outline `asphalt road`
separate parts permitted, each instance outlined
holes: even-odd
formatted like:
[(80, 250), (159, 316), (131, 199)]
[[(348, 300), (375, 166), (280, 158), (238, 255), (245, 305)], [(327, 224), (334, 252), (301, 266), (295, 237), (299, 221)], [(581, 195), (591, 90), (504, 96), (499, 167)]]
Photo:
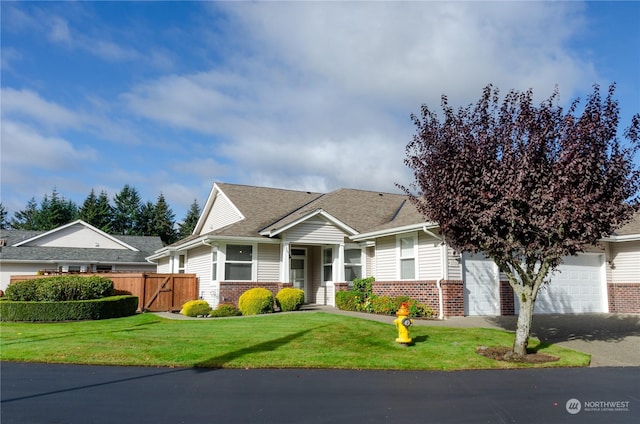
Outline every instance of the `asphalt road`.
[(3, 363), (1, 367), (1, 424), (89, 423), (226, 423), (501, 423), (640, 423), (640, 367), (594, 368), (441, 372), (314, 370), (250, 370), (184, 369)]

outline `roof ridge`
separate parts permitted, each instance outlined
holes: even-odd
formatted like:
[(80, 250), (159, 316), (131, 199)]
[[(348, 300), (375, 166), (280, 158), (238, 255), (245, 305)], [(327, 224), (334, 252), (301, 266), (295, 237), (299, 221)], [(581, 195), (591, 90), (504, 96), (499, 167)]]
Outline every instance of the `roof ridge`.
[[(294, 209), (290, 211), (286, 214), (280, 217), (262, 228), (259, 229), (258, 232), (259, 233), (265, 230), (276, 223), (282, 220), (300, 210), (306, 207), (312, 203), (318, 200), (326, 195), (326, 193), (321, 193), (316, 197)], [(312, 194), (313, 193), (307, 192), (308, 193)]]

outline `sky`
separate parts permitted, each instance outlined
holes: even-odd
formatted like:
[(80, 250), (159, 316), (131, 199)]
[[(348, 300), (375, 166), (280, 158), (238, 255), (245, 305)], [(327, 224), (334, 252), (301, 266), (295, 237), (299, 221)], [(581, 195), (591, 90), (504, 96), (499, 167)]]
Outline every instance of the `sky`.
[(273, 2), (13, 2), (1, 1), (0, 198), (11, 219), (32, 197), (38, 201), (54, 190), (80, 206), (91, 190), (108, 192), (110, 199), (127, 184), (137, 189), (143, 201), (156, 201), (161, 192), (180, 222), (195, 199), (203, 207), (214, 181), (323, 192), (345, 187), (398, 193), (397, 184), (410, 185), (413, 175), (404, 164), (405, 148), (416, 132), (409, 115), (419, 113), (422, 103), (438, 111), (442, 94), (446, 94), (452, 106), (465, 106), (478, 100), (485, 86), (491, 82), (502, 91), (532, 89), (537, 101), (545, 100), (557, 85), (563, 106), (592, 92), (593, 83), (601, 85), (603, 96), (610, 83), (617, 83), (616, 96), (621, 108), (621, 132), (640, 109), (640, 2), (495, 2), (363, 1)]

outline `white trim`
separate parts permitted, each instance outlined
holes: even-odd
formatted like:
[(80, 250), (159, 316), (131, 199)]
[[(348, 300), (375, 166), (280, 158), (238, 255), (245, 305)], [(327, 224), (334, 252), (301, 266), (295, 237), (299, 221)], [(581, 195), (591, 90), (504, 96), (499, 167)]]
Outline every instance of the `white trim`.
[(21, 241), (13, 245), (13, 247), (18, 247), (25, 244), (29, 243), (33, 241), (52, 234), (77, 224), (80, 224), (91, 230), (132, 251), (138, 252), (138, 249), (99, 229), (81, 220), (77, 220), (72, 222), (56, 228), (28, 239)]
[[(252, 243), (246, 244), (251, 246), (252, 250), (251, 269), (251, 278), (247, 280), (240, 280), (236, 279), (226, 280), (226, 271), (227, 263), (235, 263), (246, 264), (250, 261), (228, 261), (227, 256), (227, 249), (228, 245), (242, 245), (242, 243), (223, 243), (218, 249), (218, 268), (220, 268), (220, 264), (222, 264), (223, 271), (218, 270), (218, 276), (223, 277), (218, 281), (249, 281), (253, 282), (258, 281), (257, 275), (258, 261), (258, 243)], [(221, 255), (220, 254), (221, 250), (223, 252), (222, 256), (224, 260), (220, 260)]]
[(621, 235), (623, 236), (614, 235), (610, 236), (600, 239), (600, 241), (609, 242), (623, 242), (636, 241), (640, 241), (640, 234), (632, 234), (628, 235)]
[(408, 233), (412, 232), (426, 228), (438, 228), (438, 224), (431, 222), (426, 222), (424, 223), (412, 224), (404, 226), (375, 231), (367, 233), (358, 234), (350, 237), (352, 241), (364, 241), (368, 239), (378, 238), (391, 235), (396, 235)]

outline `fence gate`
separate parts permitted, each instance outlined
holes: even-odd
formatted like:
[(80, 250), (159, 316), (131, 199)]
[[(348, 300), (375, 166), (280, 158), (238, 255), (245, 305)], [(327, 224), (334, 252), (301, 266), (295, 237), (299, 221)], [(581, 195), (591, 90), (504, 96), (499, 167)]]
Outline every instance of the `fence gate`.
[(168, 311), (175, 312), (180, 310), (182, 305), (187, 301), (197, 299), (197, 277), (192, 274), (145, 274), (144, 289), (144, 297), (143, 310), (154, 312)]

